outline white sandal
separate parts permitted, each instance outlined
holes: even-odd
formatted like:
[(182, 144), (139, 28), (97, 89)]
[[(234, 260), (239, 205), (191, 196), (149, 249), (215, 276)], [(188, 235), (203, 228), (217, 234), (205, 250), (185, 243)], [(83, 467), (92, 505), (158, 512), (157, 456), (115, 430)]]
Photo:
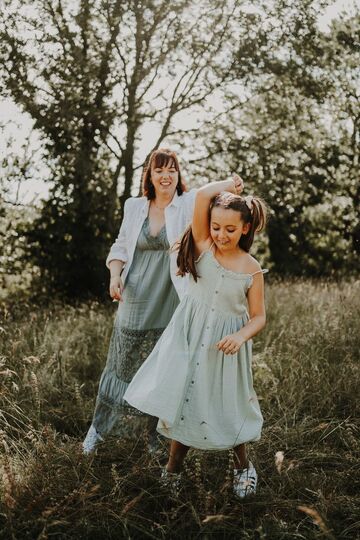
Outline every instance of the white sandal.
[(256, 491), (257, 481), (257, 474), (253, 464), (249, 460), (248, 467), (244, 469), (234, 469), (233, 490), (236, 496), (242, 499), (251, 495), (255, 495)]
[(161, 470), (160, 482), (164, 487), (169, 488), (174, 496), (178, 496), (180, 490), (181, 484), (182, 472), (178, 473), (170, 472), (166, 469), (165, 465)]

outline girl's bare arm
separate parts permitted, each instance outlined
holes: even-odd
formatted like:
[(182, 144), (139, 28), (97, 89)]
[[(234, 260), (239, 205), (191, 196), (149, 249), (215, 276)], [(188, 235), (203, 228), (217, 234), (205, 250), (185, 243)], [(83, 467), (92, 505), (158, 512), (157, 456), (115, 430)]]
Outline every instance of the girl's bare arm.
[(253, 276), (253, 283), (248, 292), (248, 296), (249, 314), (250, 318), (246, 325), (237, 332), (233, 334), (226, 336), (221, 340), (217, 344), (218, 349), (221, 350), (226, 354), (236, 354), (242, 345), (262, 330), (265, 325), (266, 321), (264, 294), (264, 281), (263, 274), (260, 273)]

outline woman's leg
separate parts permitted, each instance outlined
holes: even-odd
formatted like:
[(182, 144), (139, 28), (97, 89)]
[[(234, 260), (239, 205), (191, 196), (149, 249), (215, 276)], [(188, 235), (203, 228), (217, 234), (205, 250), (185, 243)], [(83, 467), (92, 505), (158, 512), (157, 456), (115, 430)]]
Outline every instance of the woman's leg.
[(170, 452), (168, 462), (166, 466), (166, 471), (173, 473), (178, 473), (181, 471), (183, 462), (189, 449), (189, 447), (177, 441), (173, 440), (171, 441)]
[(234, 468), (237, 469), (243, 469), (248, 467), (248, 461), (246, 449), (246, 445), (244, 443), (239, 445), (234, 448)]

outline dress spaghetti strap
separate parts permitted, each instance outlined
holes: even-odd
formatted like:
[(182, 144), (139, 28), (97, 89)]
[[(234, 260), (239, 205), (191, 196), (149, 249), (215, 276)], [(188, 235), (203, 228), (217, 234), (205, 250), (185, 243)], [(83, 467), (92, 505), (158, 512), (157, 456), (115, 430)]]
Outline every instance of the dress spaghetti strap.
[(213, 249), (214, 243), (213, 241), (212, 243), (208, 249), (202, 252), (201, 253), (197, 259), (194, 261), (197, 263), (200, 261), (204, 254), (208, 252), (213, 253)]
[(265, 274), (269, 272), (269, 270), (267, 269), (263, 269), (259, 270), (249, 275), (253, 276), (259, 273)]

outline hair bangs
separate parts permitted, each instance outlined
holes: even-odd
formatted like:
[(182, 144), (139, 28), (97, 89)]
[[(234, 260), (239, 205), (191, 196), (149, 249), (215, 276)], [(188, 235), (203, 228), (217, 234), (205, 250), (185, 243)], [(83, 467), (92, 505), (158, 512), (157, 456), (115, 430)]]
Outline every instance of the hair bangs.
[(142, 187), (142, 193), (150, 200), (156, 198), (156, 192), (151, 180), (151, 171), (157, 168), (172, 167), (178, 172), (178, 181), (176, 189), (179, 196), (188, 189), (183, 181), (177, 156), (175, 152), (165, 148), (161, 148), (154, 151), (151, 155), (147, 164), (144, 168)]
[(161, 152), (157, 152), (154, 156), (151, 164), (153, 168), (172, 167), (174, 167), (177, 171), (180, 169), (178, 169), (176, 161), (172, 155), (167, 153)]

